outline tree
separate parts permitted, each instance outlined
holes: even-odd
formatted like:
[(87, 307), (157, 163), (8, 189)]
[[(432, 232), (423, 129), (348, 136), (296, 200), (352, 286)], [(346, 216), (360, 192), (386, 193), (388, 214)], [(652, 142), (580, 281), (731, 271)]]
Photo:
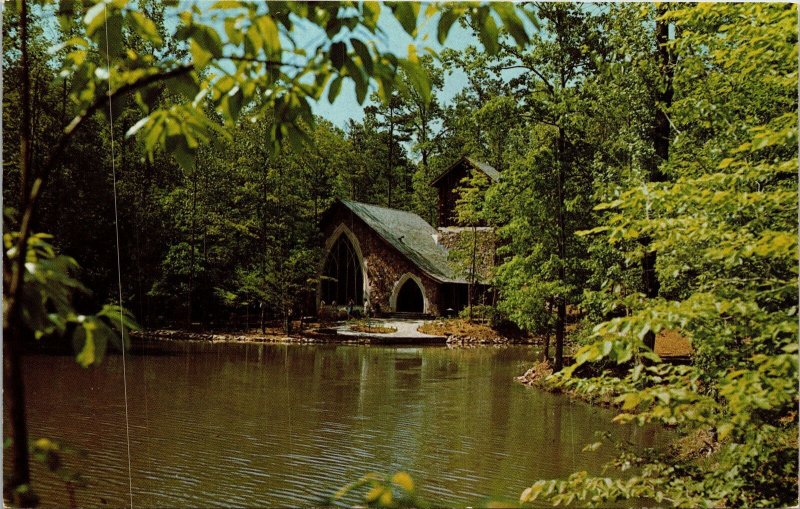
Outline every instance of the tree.
[[(386, 183), (386, 201), (387, 207), (392, 208), (394, 195), (394, 202), (404, 203), (402, 196), (410, 191), (410, 185), (409, 164), (405, 157), (403, 144), (411, 140), (406, 126), (410, 118), (404, 97), (398, 92), (393, 92), (385, 104), (380, 102), (365, 108), (365, 126), (369, 125), (375, 130), (381, 146), (385, 147), (384, 157), (380, 158), (385, 162), (381, 173)], [(397, 184), (398, 180), (406, 185), (398, 189)], [(380, 97), (376, 96), (376, 100), (380, 101)]]
[[(607, 50), (594, 56), (598, 66), (598, 72), (589, 77), (584, 87), (590, 100), (583, 103), (582, 107), (590, 120), (585, 131), (586, 142), (596, 148), (591, 163), (594, 175), (594, 203), (601, 203), (615, 200), (623, 186), (644, 185), (658, 166), (653, 139), (658, 111), (658, 92), (662, 83), (658, 60), (658, 48), (653, 30), (642, 30), (640, 26), (655, 27), (655, 8), (619, 4), (612, 6), (605, 15), (599, 18), (606, 43)], [(583, 306), (593, 323), (624, 314), (628, 311), (607, 294), (626, 296), (636, 293), (645, 293), (645, 274), (651, 273), (642, 266), (645, 256), (645, 244), (636, 239), (624, 239), (618, 247), (612, 247), (601, 237), (589, 237), (590, 264), (589, 289), (584, 292)], [(631, 257), (625, 256), (623, 252), (638, 250), (639, 255)]]
[(502, 170), (502, 152), (506, 147), (497, 141), (502, 140), (503, 134), (499, 130), (509, 131), (517, 125), (519, 120), (515, 112), (508, 116), (507, 103), (503, 98), (507, 85), (505, 78), (493, 70), (491, 63), (502, 57), (502, 52), (495, 55), (485, 52), (471, 45), (463, 51), (445, 50), (442, 56), (445, 69), (451, 72), (457, 69), (467, 74), (468, 86), (455, 96), (451, 106), (445, 108), (442, 115), (443, 131), (439, 141), (443, 169), (460, 156), (467, 154), (489, 163)]
[(479, 279), (479, 244), (486, 243), (479, 240), (478, 227), (486, 223), (487, 216), (485, 212), (485, 195), (489, 186), (489, 180), (485, 173), (473, 170), (462, 182), (462, 186), (457, 189), (459, 197), (457, 201), (455, 210), (458, 223), (469, 227), (469, 231), (460, 233), (456, 247), (450, 250), (449, 255), (459, 269), (461, 273), (466, 275), (468, 283), (468, 317), (471, 324), (473, 317), (473, 308), (476, 286)]
[[(623, 412), (615, 420), (640, 424), (654, 422), (676, 426), (684, 436), (707, 436), (710, 453), (700, 461), (682, 457), (621, 458), (615, 465), (630, 464), (640, 472), (623, 479), (605, 479), (577, 472), (566, 481), (539, 481), (521, 495), (522, 502), (544, 497), (554, 502), (577, 501), (603, 505), (619, 499), (648, 498), (678, 506), (786, 506), (796, 504), (798, 367), (797, 344), (797, 65), (796, 5), (756, 5), (691, 5), (660, 14), (662, 23), (674, 23), (682, 35), (671, 47), (677, 54), (672, 107), (665, 111), (676, 134), (663, 170), (673, 178), (666, 182), (631, 181), (613, 200), (599, 208), (610, 211), (597, 231), (613, 246), (631, 246), (620, 241), (648, 236), (659, 254), (655, 267), (663, 288), (656, 299), (640, 293), (617, 299), (630, 313), (598, 324), (593, 335), (594, 342), (578, 351), (574, 363), (557, 378), (571, 387), (592, 394), (614, 392)], [(691, 366), (665, 364), (644, 342), (649, 331), (675, 330), (690, 339), (694, 352)], [(601, 361), (616, 364), (625, 375), (577, 378), (577, 368)], [(635, 261), (641, 252), (635, 249), (625, 254)]]
[[(656, 120), (652, 135), (654, 152), (657, 158), (650, 170), (649, 181), (654, 182), (663, 182), (668, 178), (660, 168), (669, 160), (671, 129), (668, 113), (672, 105), (674, 93), (674, 87), (673, 82), (676, 63), (676, 52), (671, 49), (675, 45), (670, 43), (670, 29), (669, 20), (665, 15), (668, 11), (666, 5), (660, 5), (655, 23), (655, 34), (658, 53), (658, 61), (660, 82), (657, 89), (656, 102), (659, 106), (656, 110)], [(646, 296), (650, 298), (657, 298), (659, 291), (659, 283), (656, 270), (656, 252), (650, 248), (650, 239), (646, 237), (641, 239), (645, 251), (642, 258), (642, 278)], [(655, 348), (655, 333), (651, 331), (646, 334), (644, 341), (645, 345), (651, 349)]]
[[(536, 8), (541, 30), (533, 37), (530, 49), (522, 50), (500, 40), (498, 55), (492, 58), (483, 55), (464, 63), (477, 77), (491, 72), (493, 86), (501, 91), (496, 97), (483, 99), (484, 106), (476, 114), (479, 126), (488, 125), (484, 136), (496, 163), (505, 167), (493, 203), (500, 227), (499, 236), (508, 243), (499, 253), (505, 258), (497, 273), (502, 307), (522, 326), (540, 329), (552, 323), (544, 314), (555, 308), (555, 370), (562, 369), (568, 304), (577, 305), (582, 297), (581, 283), (586, 280), (586, 241), (575, 238), (574, 233), (593, 226), (592, 201), (594, 147), (585, 140), (591, 121), (583, 108), (593, 101), (583, 86), (597, 71), (592, 55), (605, 52), (595, 18), (580, 6), (565, 4), (540, 4)], [(505, 122), (516, 117), (525, 122), (512, 130)], [(516, 77), (505, 80), (502, 73), (511, 69), (519, 71)]]
[(439, 140), (443, 133), (441, 128), (442, 110), (437, 93), (441, 91), (444, 85), (443, 69), (436, 63), (431, 55), (424, 55), (419, 59), (431, 83), (432, 90), (430, 100), (426, 101), (415, 89), (408, 73), (401, 73), (401, 82), (398, 89), (405, 99), (408, 111), (405, 118), (406, 122), (405, 129), (411, 137), (411, 152), (419, 157), (412, 178), (413, 200), (413, 208), (419, 215), (427, 219), (431, 224), (435, 224), (435, 215), (436, 192), (429, 184), (441, 172), (441, 168), (434, 165), (432, 160), (439, 151)]

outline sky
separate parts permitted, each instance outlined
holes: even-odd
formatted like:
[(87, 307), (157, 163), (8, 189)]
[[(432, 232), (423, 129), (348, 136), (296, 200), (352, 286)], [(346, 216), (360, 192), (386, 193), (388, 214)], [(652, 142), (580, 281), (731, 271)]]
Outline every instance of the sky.
[[(359, 105), (356, 97), (354, 85), (349, 86), (345, 82), (339, 95), (332, 105), (328, 102), (326, 93), (318, 102), (312, 104), (312, 110), (315, 114), (327, 119), (340, 128), (344, 128), (351, 119), (358, 121), (362, 119), (364, 114), (364, 107), (368, 104)], [(481, 46), (478, 39), (469, 31), (457, 23), (453, 24), (444, 45), (440, 45), (434, 34), (438, 18), (437, 14), (424, 28), (417, 40), (419, 54), (423, 53), (420, 49), (425, 46), (429, 47), (438, 52), (445, 48), (463, 49), (471, 45)], [(409, 44), (416, 42), (404, 30), (396, 19), (387, 12), (382, 12), (378, 25), (385, 32), (385, 36), (374, 41), (382, 50), (389, 50), (400, 56), (406, 56)], [(462, 71), (458, 70), (449, 74), (445, 71), (445, 78), (443, 90), (437, 95), (444, 105), (463, 89), (467, 83), (466, 75)], [(425, 41), (420, 40), (427, 33), (431, 34)], [(371, 91), (377, 89), (373, 84)]]
[[(423, 25), (418, 28), (419, 35), (416, 40), (409, 35), (391, 13), (388, 7), (384, 3), (377, 25), (384, 33), (372, 40), (381, 51), (390, 51), (399, 56), (406, 57), (409, 44), (416, 43), (418, 55), (425, 54), (424, 48), (428, 47), (438, 53), (444, 48), (463, 49), (471, 45), (481, 46), (479, 40), (468, 30), (457, 23), (453, 24), (443, 46), (439, 43), (435, 33), (440, 14), (435, 14)], [(311, 103), (313, 113), (326, 119), (341, 128), (345, 128), (351, 119), (358, 121), (364, 117), (364, 106), (368, 105), (369, 95), (363, 106), (358, 103), (352, 81), (348, 80), (343, 82), (341, 92), (332, 104), (327, 101), (327, 89), (319, 101)], [(467, 77), (461, 70), (450, 73), (445, 72), (443, 90), (436, 95), (445, 104), (463, 89), (467, 83)], [(312, 49), (324, 39), (324, 33), (317, 27), (310, 27), (305, 34), (297, 24), (293, 36), (298, 46)], [(194, 5), (200, 7), (209, 0), (180, 0), (178, 9), (173, 16), (167, 15), (168, 22), (177, 25), (177, 11), (187, 9)], [(222, 24), (218, 21), (207, 20), (221, 33), (225, 33)], [(370, 93), (377, 90), (377, 85), (371, 84)], [(428, 3), (422, 2), (422, 11)], [(420, 12), (419, 20), (425, 19)], [(366, 38), (360, 37), (366, 42)]]
[[(380, 50), (391, 51), (399, 56), (406, 56), (409, 44), (416, 43), (418, 54), (425, 54), (424, 47), (428, 47), (439, 53), (443, 48), (463, 49), (471, 45), (482, 46), (477, 38), (468, 30), (457, 23), (453, 24), (444, 45), (440, 44), (435, 34), (439, 16), (437, 13), (420, 28), (419, 36), (414, 40), (391, 14), (388, 8), (384, 6), (377, 26), (385, 32), (374, 41)], [(358, 103), (352, 82), (348, 80), (343, 83), (342, 90), (332, 105), (327, 101), (327, 91), (320, 100), (311, 104), (313, 113), (327, 119), (340, 128), (345, 128), (351, 119), (359, 122), (363, 117), (368, 98), (363, 106)], [(467, 78), (463, 71), (456, 70), (451, 73), (445, 72), (443, 90), (437, 94), (442, 103), (446, 104), (467, 85)], [(167, 26), (174, 31), (178, 23), (177, 12), (197, 5), (202, 11), (202, 5), (210, 0), (180, 0), (178, 9), (170, 9), (166, 17)], [(58, 33), (57, 22), (54, 16), (44, 16), (50, 24), (44, 29)], [(306, 39), (310, 42), (319, 38), (321, 33), (309, 32)], [(295, 32), (297, 43), (302, 46), (304, 34)], [(212, 23), (215, 27), (221, 33), (225, 33), (221, 23)], [(375, 91), (377, 87), (372, 83), (370, 92)]]

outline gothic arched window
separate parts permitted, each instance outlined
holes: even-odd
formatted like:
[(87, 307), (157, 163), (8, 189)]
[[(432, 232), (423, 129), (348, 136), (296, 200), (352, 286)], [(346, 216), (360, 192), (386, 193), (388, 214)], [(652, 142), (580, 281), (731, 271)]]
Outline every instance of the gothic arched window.
[(363, 305), (363, 274), (357, 254), (352, 244), (345, 234), (341, 234), (333, 245), (327, 256), (322, 274), (322, 288), (321, 297), (328, 305), (335, 301), (338, 305), (345, 305), (352, 299), (356, 305)]

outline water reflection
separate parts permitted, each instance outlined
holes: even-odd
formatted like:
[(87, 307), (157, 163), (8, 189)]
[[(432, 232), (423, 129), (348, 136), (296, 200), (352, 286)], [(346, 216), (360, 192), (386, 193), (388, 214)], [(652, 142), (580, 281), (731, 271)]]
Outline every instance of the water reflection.
[[(129, 356), (127, 365), (134, 499), (138, 506), (228, 506), (307, 505), (369, 471), (408, 470), (423, 487), (429, 499), (448, 506), (475, 504), (489, 497), (515, 498), (533, 479), (563, 477), (577, 468), (598, 472), (612, 451), (582, 452), (583, 445), (595, 441), (594, 432), (601, 429), (645, 447), (656, 443), (656, 431), (642, 432), (609, 424), (610, 412), (523, 387), (512, 380), (538, 353), (527, 346), (501, 349), (391, 348), (351, 346), (229, 345), (202, 343), (174, 343), (164, 352)], [(27, 358), (28, 374), (29, 419), (33, 437), (49, 436), (86, 449), (90, 455), (76, 464), (92, 484), (77, 493), (80, 506), (126, 505), (128, 484), (120, 357), (110, 357), (98, 368), (83, 371), (68, 357), (34, 356)], [(64, 485), (36, 467), (37, 484), (44, 506), (63, 506), (67, 500)]]

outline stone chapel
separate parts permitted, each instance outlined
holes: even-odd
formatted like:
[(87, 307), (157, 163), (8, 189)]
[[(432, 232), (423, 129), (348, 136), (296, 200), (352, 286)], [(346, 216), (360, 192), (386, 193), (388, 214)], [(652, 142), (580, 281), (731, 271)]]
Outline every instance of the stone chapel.
[(438, 190), (437, 229), (415, 213), (347, 200), (338, 200), (322, 216), (320, 227), (325, 240), (317, 296), (317, 308), (322, 303), (344, 306), (351, 300), (361, 309), (367, 301), (372, 311), (378, 314), (409, 314), (437, 316), (457, 312), (467, 305), (469, 285), (463, 270), (458, 270), (448, 254), (465, 230), (478, 232), (479, 256), (477, 273), (480, 280), (494, 264), (495, 251), (493, 229), (485, 226), (459, 224), (454, 213), (462, 181), (474, 171), (482, 172), (493, 181), (499, 181), (500, 173), (492, 166), (463, 156), (430, 183)]

